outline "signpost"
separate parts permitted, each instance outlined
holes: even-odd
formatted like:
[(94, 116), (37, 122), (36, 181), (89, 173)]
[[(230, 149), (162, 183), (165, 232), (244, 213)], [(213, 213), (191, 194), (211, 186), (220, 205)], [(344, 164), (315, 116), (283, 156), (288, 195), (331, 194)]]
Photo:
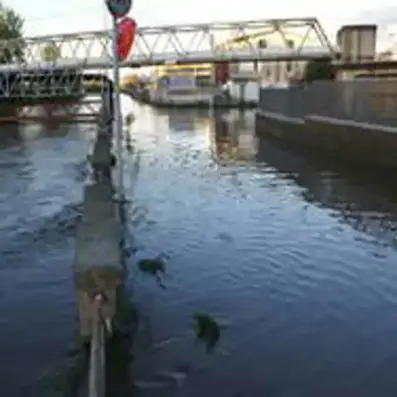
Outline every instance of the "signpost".
[(132, 0), (106, 0), (106, 4), (109, 12), (115, 18), (121, 18), (127, 15), (130, 11), (132, 7)]
[(114, 122), (113, 120), (114, 131), (116, 135), (116, 153), (119, 170), (118, 175), (118, 186), (119, 190), (118, 195), (120, 202), (124, 201), (123, 165), (122, 156), (122, 121), (120, 101), (120, 90), (119, 83), (120, 81), (119, 66), (117, 27), (117, 19), (124, 17), (130, 12), (132, 5), (132, 0), (105, 0), (107, 8), (112, 17), (112, 33), (111, 37), (112, 45), (112, 63), (114, 87), (113, 99), (114, 107)]

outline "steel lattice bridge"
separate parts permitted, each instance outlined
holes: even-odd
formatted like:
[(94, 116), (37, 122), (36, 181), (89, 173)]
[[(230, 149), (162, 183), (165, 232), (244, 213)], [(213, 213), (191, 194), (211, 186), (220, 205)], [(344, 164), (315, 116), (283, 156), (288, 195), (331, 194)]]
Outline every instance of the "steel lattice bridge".
[[(269, 61), (308, 60), (313, 58), (330, 57), (335, 56), (335, 51), (317, 18), (302, 18), (300, 19), (280, 19), (237, 22), (226, 22), (150, 27), (141, 27), (137, 29), (134, 47), (128, 59), (121, 63), (122, 67), (135, 67), (159, 65), (167, 63), (177, 63), (182, 64), (199, 63)], [(0, 40), (0, 52), (12, 54), (24, 53), (23, 61), (18, 62), (15, 55), (8, 65), (4, 65), (0, 70), (14, 70), (42, 66), (77, 66), (86, 69), (96, 69), (111, 67), (111, 39), (109, 30), (26, 38), (19, 40)], [(284, 48), (254, 45), (255, 38), (277, 33), (284, 44)], [(60, 55), (56, 61), (48, 63), (43, 60), (43, 51), (46, 46), (55, 46)], [(295, 40), (293, 47), (289, 46), (291, 35), (301, 40)]]
[[(141, 27), (137, 29), (135, 43), (130, 55), (120, 66), (136, 68), (168, 64), (218, 63), (223, 62), (239, 63), (258, 62), (307, 61), (314, 58), (335, 58), (336, 51), (327, 36), (317, 18), (292, 18), (286, 19), (257, 20), (234, 22), (220, 22), (150, 27)], [(84, 71), (103, 70), (112, 66), (111, 31), (103, 31), (83, 32), (0, 41), (0, 80), (0, 100), (20, 99), (20, 97), (57, 96), (60, 90), (69, 90)], [(49, 47), (57, 54), (50, 63), (45, 54)], [(45, 91), (36, 92), (43, 84), (48, 86)], [(277, 36), (277, 46), (271, 43)]]

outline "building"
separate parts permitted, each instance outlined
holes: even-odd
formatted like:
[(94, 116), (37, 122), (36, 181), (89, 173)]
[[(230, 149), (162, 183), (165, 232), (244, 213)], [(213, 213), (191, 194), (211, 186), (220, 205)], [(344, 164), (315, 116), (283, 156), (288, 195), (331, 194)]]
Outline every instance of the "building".
[[(231, 64), (229, 73), (231, 80), (258, 81), (265, 81), (270, 84), (286, 83), (292, 79), (299, 79), (303, 76), (307, 62), (305, 61), (278, 61), (276, 62), (260, 62), (236, 64)], [(302, 35), (291, 32), (279, 32), (259, 31), (243, 37), (234, 37), (217, 45), (216, 48), (220, 50), (235, 50), (245, 48), (252, 46), (260, 48), (265, 48), (271, 51), (285, 51), (300, 46), (303, 40)], [(176, 65), (170, 64), (160, 66), (156, 68), (155, 77), (157, 79), (166, 76), (189, 76), (195, 79), (198, 86), (211, 84), (214, 74), (214, 65), (209, 64)], [(305, 45), (312, 46), (312, 48), (318, 48), (317, 38), (312, 38), (308, 35), (305, 41)]]
[[(287, 84), (292, 79), (299, 79), (303, 77), (307, 62), (305, 61), (296, 61), (292, 60), (290, 61), (256, 62), (252, 63), (235, 64), (231, 66), (231, 74), (235, 76), (252, 76), (251, 78), (269, 85)], [(305, 48), (312, 49), (317, 49), (319, 46), (317, 37), (306, 36), (306, 38), (295, 32), (289, 32), (287, 31), (282, 33), (275, 31), (270, 31), (254, 33), (241, 39), (235, 38), (221, 44), (224, 48), (237, 49), (251, 46), (269, 50), (269, 52), (283, 52), (297, 48), (304, 42)]]

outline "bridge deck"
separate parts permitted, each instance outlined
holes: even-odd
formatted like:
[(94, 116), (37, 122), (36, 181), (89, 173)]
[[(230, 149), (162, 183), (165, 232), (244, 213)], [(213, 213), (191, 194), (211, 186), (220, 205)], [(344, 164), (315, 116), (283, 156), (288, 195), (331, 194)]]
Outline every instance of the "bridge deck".
[[(153, 54), (134, 54), (126, 60), (120, 63), (120, 67), (137, 67), (152, 66), (172, 63), (179, 64), (214, 63), (225, 62), (231, 62), (240, 63), (258, 61), (268, 62), (283, 61), (306, 61), (317, 58), (328, 58), (332, 57), (332, 53), (328, 50), (322, 47), (307, 47), (299, 51), (281, 48), (277, 49), (258, 49), (254, 51), (252, 49), (246, 48), (230, 51), (215, 52), (211, 51), (191, 51), (186, 53), (166, 52), (161, 52)], [(71, 71), (76, 69), (85, 70), (101, 69), (110, 68), (112, 64), (111, 56), (107, 55), (108, 56), (79, 58), (62, 58), (54, 62), (45, 62), (17, 63), (0, 65), (0, 73), (24, 72), (46, 70), (46, 71), (57, 70)]]

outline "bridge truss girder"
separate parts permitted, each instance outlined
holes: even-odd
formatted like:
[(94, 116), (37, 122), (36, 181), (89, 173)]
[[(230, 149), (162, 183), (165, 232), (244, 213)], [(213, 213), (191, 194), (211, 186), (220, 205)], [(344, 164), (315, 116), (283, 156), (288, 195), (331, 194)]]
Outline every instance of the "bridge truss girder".
[[(278, 34), (285, 48), (289, 46), (289, 36), (300, 38), (299, 42), (295, 41), (293, 50), (289, 47), (289, 57), (302, 58), (308, 45), (320, 48), (331, 56), (335, 55), (336, 51), (327, 36), (319, 21), (315, 18), (291, 18), (289, 19), (276, 19), (235, 22), (217, 22), (201, 24), (174, 25), (151, 27), (141, 27), (137, 29), (135, 44), (130, 56), (122, 65), (127, 66), (145, 66), (156, 65), (171, 62), (179, 63), (200, 62), (207, 62), (213, 58), (214, 62), (231, 59), (235, 61), (246, 60), (264, 59), (263, 51), (253, 44), (252, 37)], [(68, 65), (97, 68), (110, 66), (111, 44), (109, 31), (96, 31), (26, 38), (22, 40), (6, 40), (0, 41), (0, 59), (17, 67)], [(53, 48), (54, 59), (45, 59), (51, 51), (46, 51), (47, 46)], [(245, 48), (247, 53), (244, 59), (239, 53), (240, 48)], [(207, 54), (205, 59), (200, 57), (204, 52)], [(90, 64), (89, 59), (98, 61)]]

